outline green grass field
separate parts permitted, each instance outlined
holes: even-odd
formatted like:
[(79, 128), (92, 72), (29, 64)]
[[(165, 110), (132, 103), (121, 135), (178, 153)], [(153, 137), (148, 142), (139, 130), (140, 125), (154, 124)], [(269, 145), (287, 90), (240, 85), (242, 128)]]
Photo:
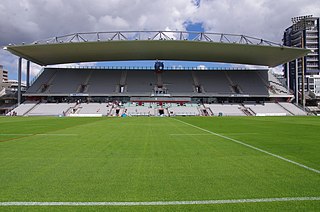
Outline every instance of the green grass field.
[[(157, 210), (180, 211), (192, 210), (199, 211), (320, 211), (320, 119), (316, 117), (190, 117), (168, 118), (135, 117), (119, 118), (68, 118), (46, 117), (0, 117), (0, 203), (7, 202), (141, 202), (252, 199), (299, 197), (317, 197), (318, 200), (276, 202), (249, 202), (225, 204), (172, 205), (146, 206), (0, 206), (0, 211), (12, 210), (16, 211), (27, 210), (54, 211), (69, 210), (92, 211), (96, 210), (153, 211)], [(306, 167), (303, 167), (250, 147), (254, 147), (267, 152), (288, 159)], [(242, 142), (251, 146), (249, 147), (235, 141)]]

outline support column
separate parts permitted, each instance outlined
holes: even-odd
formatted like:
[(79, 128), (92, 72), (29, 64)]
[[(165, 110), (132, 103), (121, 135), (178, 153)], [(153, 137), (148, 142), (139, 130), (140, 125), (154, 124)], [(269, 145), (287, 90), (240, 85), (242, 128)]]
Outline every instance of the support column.
[(290, 69), (289, 64), (290, 66), (290, 62), (289, 61), (286, 65), (286, 70), (287, 68), (286, 72), (287, 70), (287, 93), (290, 94), (290, 72), (289, 74)]
[[(301, 98), (303, 99), (301, 99), (303, 110), (305, 110), (305, 101), (306, 103), (305, 94), (305, 64), (304, 66), (305, 62), (305, 57), (304, 55), (301, 59), (301, 68), (302, 74), (301, 72), (302, 80), (302, 93)], [(305, 48), (304, 41), (304, 32), (302, 32), (302, 37), (301, 41), (302, 45), (302, 48)]]
[(22, 104), (21, 103), (21, 78), (22, 72), (21, 74), (22, 70), (22, 59), (23, 58), (19, 57), (18, 62), (18, 98), (17, 96), (18, 101), (18, 105)]
[(30, 62), (28, 59), (27, 63), (27, 67), (26, 78), (26, 87), (29, 88), (30, 84)]
[(298, 81), (298, 61), (296, 58), (295, 63), (295, 95), (296, 105), (298, 105), (299, 96), (298, 95), (299, 90)]

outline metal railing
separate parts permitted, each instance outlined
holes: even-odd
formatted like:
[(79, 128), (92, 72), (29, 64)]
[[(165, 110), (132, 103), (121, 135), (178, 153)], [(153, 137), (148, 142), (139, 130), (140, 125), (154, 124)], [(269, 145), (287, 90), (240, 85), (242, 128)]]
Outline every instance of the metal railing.
[[(63, 67), (57, 67), (59, 69), (59, 68), (64, 69), (94, 69), (113, 70), (150, 70), (154, 71), (155, 69), (154, 67), (150, 66), (67, 66)], [(206, 71), (209, 70), (217, 70), (215, 71), (224, 70), (249, 70), (247, 71), (253, 70), (251, 71), (260, 70), (268, 70), (263, 68), (259, 69), (255, 68), (235, 67), (195, 67), (175, 66), (165, 66), (163, 70), (165, 71), (176, 70), (197, 70), (201, 71), (202, 70)], [(52, 67), (52, 68), (56, 68), (56, 67)]]

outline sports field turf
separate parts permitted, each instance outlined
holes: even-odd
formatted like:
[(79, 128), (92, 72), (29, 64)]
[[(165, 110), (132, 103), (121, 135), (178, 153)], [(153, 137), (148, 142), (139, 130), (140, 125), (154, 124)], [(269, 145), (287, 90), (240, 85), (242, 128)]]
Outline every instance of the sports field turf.
[[(153, 211), (157, 210), (180, 211), (191, 210), (200, 211), (211, 210), (227, 211), (320, 211), (320, 117), (194, 117), (160, 118), (145, 117), (109, 118), (69, 118), (47, 117), (0, 117), (0, 211), (13, 210), (39, 210), (43, 211), (78, 210), (98, 210)], [(64, 202), (88, 203), (97, 202), (134, 202), (138, 204), (152, 202), (163, 204), (169, 201), (176, 201), (172, 205), (108, 206), (2, 206), (9, 202)], [(205, 204), (201, 203), (181, 205), (183, 201), (203, 201), (205, 200), (224, 200), (225, 202)], [(241, 200), (237, 203), (230, 203), (230, 200)], [(296, 198), (289, 202), (287, 198)], [(255, 199), (250, 202), (243, 199)], [(300, 198), (305, 198), (302, 202)]]

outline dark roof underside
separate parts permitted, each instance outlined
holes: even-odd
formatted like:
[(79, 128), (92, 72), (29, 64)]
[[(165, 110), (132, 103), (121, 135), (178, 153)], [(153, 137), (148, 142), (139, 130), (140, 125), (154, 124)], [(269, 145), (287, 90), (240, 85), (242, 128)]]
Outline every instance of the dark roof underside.
[(111, 61), (144, 60), (154, 60), (156, 59), (163, 60), (202, 61), (207, 62), (215, 62), (232, 63), (256, 65), (262, 65), (272, 67), (277, 66), (303, 56), (310, 52), (310, 50), (297, 48), (242, 44), (234, 43), (225, 43), (175, 40), (128, 40), (123, 41), (86, 42), (72, 43), (46, 44), (39, 44), (16, 46), (9, 46), (5, 48), (16, 56), (24, 58), (40, 65), (49, 65), (69, 63), (86, 62)]

